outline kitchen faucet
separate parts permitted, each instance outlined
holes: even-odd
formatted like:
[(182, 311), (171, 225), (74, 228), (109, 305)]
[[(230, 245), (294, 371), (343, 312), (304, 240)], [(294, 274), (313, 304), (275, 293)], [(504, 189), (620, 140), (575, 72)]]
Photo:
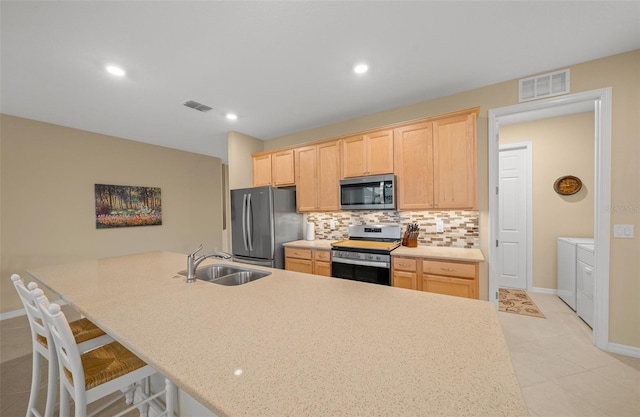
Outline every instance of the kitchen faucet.
[(211, 257), (215, 257), (227, 260), (231, 259), (231, 257), (228, 253), (215, 251), (210, 253), (205, 254), (197, 258), (194, 256), (204, 247), (201, 243), (198, 248), (193, 252), (187, 255), (187, 278), (186, 283), (193, 283), (196, 279), (195, 271), (198, 265), (204, 260)]

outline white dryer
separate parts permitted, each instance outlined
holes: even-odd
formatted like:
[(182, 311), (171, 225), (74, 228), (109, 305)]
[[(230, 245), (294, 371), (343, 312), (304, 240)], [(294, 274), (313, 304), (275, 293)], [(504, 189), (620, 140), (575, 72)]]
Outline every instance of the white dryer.
[(577, 244), (594, 244), (594, 238), (557, 237), (557, 288), (558, 296), (571, 308), (576, 312), (577, 306)]
[(592, 329), (594, 318), (594, 303), (593, 296), (596, 276), (594, 244), (577, 244), (577, 313)]

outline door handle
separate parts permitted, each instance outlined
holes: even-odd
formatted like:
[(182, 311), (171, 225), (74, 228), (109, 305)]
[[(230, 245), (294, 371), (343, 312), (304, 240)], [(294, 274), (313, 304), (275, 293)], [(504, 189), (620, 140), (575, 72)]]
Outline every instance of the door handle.
[(252, 230), (252, 225), (253, 213), (251, 199), (251, 194), (248, 194), (247, 203), (247, 238), (249, 249), (251, 252), (253, 249), (252, 241), (253, 237)]
[(242, 226), (243, 242), (245, 250), (245, 252), (249, 250), (247, 242), (246, 222), (247, 218), (247, 194), (243, 195), (242, 217)]

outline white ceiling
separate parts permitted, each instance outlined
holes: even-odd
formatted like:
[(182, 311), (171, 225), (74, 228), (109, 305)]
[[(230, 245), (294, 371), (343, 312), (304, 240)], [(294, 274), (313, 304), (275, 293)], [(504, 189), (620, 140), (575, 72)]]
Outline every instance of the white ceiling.
[[(227, 131), (234, 130), (263, 140), (365, 115), (640, 48), (640, 2), (545, 2), (425, 1), (403, 2), (318, 2), (146, 1), (54, 2), (1, 1), (1, 78), (0, 111), (8, 114), (227, 159)], [(127, 76), (118, 80), (104, 71), (106, 63), (116, 63), (126, 68)], [(205, 114), (182, 106), (185, 100), (195, 100), (214, 108)], [(370, 64), (370, 71), (361, 77), (352, 72), (353, 65), (362, 60)], [(227, 111), (238, 113), (239, 119), (232, 122), (223, 117)]]

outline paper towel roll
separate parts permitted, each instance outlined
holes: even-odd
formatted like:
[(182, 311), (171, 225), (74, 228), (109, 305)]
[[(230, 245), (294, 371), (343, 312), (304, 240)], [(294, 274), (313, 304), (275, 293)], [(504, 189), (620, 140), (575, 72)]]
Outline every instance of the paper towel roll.
[(306, 224), (306, 232), (305, 236), (306, 240), (311, 241), (315, 240), (315, 227), (314, 223), (308, 222)]

